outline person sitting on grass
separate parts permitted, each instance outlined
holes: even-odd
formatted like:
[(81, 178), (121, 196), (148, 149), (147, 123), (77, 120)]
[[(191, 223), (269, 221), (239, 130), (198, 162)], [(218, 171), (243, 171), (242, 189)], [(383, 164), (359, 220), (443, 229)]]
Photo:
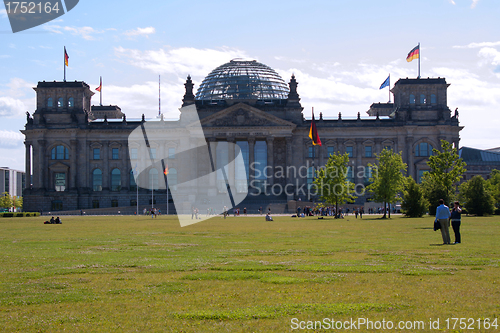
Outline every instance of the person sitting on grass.
[(271, 213), (267, 213), (266, 217), (266, 221), (273, 221), (273, 219), (271, 215), (269, 214)]
[(52, 217), (50, 220), (50, 224), (55, 224), (55, 220), (53, 216)]
[(62, 223), (59, 217), (57, 217), (55, 221), (55, 224), (62, 224)]

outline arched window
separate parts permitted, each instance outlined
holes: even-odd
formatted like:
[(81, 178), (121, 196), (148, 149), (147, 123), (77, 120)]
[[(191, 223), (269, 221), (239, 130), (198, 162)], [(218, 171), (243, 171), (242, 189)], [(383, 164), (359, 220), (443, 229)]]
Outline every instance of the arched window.
[(151, 168), (149, 172), (149, 177), (148, 188), (151, 189), (158, 189), (158, 170), (154, 168)]
[(435, 94), (431, 94), (431, 104), (435, 104), (437, 103), (437, 99)]
[(134, 170), (131, 170), (130, 173), (130, 190), (133, 191), (137, 190), (137, 185), (135, 181), (134, 172)]
[(93, 190), (94, 191), (102, 191), (102, 171), (99, 169), (95, 169), (93, 172), (92, 176)]
[(47, 100), (47, 106), (48, 108), (52, 108), (53, 106), (53, 100), (50, 96)]
[(68, 160), (69, 158), (69, 152), (67, 147), (60, 145), (55, 147), (51, 150), (51, 159), (56, 160)]
[(169, 168), (168, 181), (168, 185), (171, 191), (172, 190), (176, 190), (177, 188), (177, 180), (178, 182), (177, 175), (177, 170), (173, 168), (171, 168), (170, 170)]
[(432, 156), (432, 149), (433, 149), (432, 145), (429, 144), (425, 142), (423, 142), (415, 146), (415, 156), (419, 157), (423, 157)]
[(112, 170), (111, 175), (111, 191), (120, 191), (121, 189), (121, 173), (119, 169), (116, 168)]
[(415, 96), (412, 94), (410, 94), (410, 96), (409, 100), (410, 104), (415, 104)]
[(72, 97), (71, 96), (68, 100), (68, 106), (69, 108), (73, 108), (74, 106), (74, 98)]
[(62, 108), (64, 104), (63, 98), (61, 96), (58, 100), (57, 105), (58, 108)]
[(426, 104), (426, 96), (423, 94), (421, 94), (420, 97), (420, 104)]

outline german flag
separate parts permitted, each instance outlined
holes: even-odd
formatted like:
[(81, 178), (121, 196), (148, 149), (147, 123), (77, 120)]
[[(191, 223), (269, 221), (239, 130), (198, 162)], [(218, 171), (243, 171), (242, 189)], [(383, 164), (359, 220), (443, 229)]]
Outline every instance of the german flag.
[(313, 145), (317, 145), (322, 146), (321, 141), (319, 136), (317, 130), (314, 117), (314, 113), (312, 109), (312, 118), (310, 130), (309, 135), (309, 137), (312, 141)]
[(412, 60), (420, 58), (419, 57), (419, 46), (421, 45), (418, 45), (412, 49), (408, 54), (407, 59), (406, 57), (407, 62), (411, 62)]
[(168, 175), (169, 172), (168, 165), (167, 163), (164, 171), (165, 176)]
[(100, 86), (95, 89), (96, 91), (101, 92), (102, 86), (102, 76), (100, 79)]
[(69, 67), (67, 66), (69, 66), (69, 57), (67, 53), (65, 46), (64, 49), (64, 58), (65, 66)]

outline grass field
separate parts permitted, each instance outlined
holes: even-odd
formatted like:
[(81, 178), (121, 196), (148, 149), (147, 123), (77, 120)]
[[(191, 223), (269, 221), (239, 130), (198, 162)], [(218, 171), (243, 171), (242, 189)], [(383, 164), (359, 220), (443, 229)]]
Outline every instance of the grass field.
[(344, 220), (276, 217), (274, 222), (265, 222), (263, 217), (214, 218), (182, 229), (175, 218), (163, 216), (157, 219), (145, 217), (63, 217), (63, 225), (42, 225), (43, 217), (0, 219), (0, 325), (2, 332), (136, 332), (290, 332), (292, 318), (302, 321), (330, 318), (347, 320), (363, 317), (373, 321), (424, 321), (426, 327), (409, 331), (430, 332), (429, 319), (440, 319), (440, 329), (449, 332), (495, 332), (499, 329), (477, 329), (477, 322), (473, 323), (475, 330), (446, 329), (445, 318), (493, 319), (500, 317), (500, 217), (462, 217), (462, 244), (443, 246), (440, 233), (432, 231), (432, 218), (409, 219), (397, 216), (387, 220), (365, 215), (362, 220), (350, 216)]

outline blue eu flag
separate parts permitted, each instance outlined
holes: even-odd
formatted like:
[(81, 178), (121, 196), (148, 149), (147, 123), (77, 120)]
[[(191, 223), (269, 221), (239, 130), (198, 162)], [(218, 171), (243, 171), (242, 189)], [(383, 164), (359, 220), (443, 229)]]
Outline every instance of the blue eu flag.
[(379, 89), (382, 89), (390, 85), (390, 74), (387, 78), (382, 84)]

